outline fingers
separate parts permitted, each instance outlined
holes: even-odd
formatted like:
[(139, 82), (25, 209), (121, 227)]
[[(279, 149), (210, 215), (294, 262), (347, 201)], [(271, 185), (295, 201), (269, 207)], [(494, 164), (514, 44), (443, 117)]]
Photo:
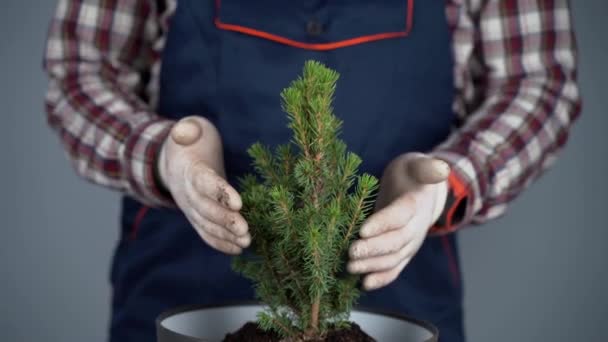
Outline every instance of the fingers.
[(165, 144), (161, 153), (161, 166), (161, 178), (168, 180), (170, 190), (175, 200), (204, 241), (212, 247), (228, 254), (237, 254), (250, 245), (251, 241), (247, 223), (238, 212), (242, 206), (242, 200), (237, 191), (221, 176), (224, 172), (221, 139), (216, 128), (204, 118), (192, 116), (183, 119), (176, 123), (170, 133), (169, 144)]
[(171, 136), (174, 141), (178, 144), (184, 146), (188, 146), (194, 144), (202, 135), (202, 128), (200, 124), (192, 117), (188, 117), (181, 120), (175, 124), (171, 131)]
[(217, 224), (203, 217), (199, 214), (193, 210), (188, 216), (188, 218), (193, 225), (197, 230), (204, 230), (210, 235), (220, 240), (224, 240), (232, 243), (242, 248), (248, 248), (251, 242), (251, 235), (247, 233), (241, 236), (237, 236), (228, 230), (224, 227)]
[(243, 204), (239, 194), (224, 179), (218, 175), (211, 169), (201, 163), (195, 165), (193, 172), (194, 176), (192, 187), (186, 187), (189, 206), (198, 212), (200, 216), (220, 226), (224, 227), (239, 237), (245, 235), (248, 231), (248, 226), (246, 221), (238, 212)]
[(196, 230), (204, 241), (210, 246), (215, 249), (227, 254), (233, 255), (237, 255), (242, 252), (242, 248), (241, 248), (233, 243), (228, 241), (219, 239), (213, 236), (205, 230), (201, 229), (202, 230)]
[(388, 255), (394, 253), (396, 253), (404, 247), (412, 238), (410, 230), (404, 227), (400, 229), (393, 230), (372, 238), (355, 241), (350, 248), (349, 253), (351, 259), (356, 260)]
[(248, 225), (244, 218), (238, 212), (232, 211), (222, 206), (214, 200), (208, 198), (203, 196), (191, 196), (189, 206), (193, 208), (197, 211), (199, 215), (207, 220), (220, 226), (227, 230), (238, 237), (242, 237), (248, 233)]
[(395, 267), (386, 271), (379, 272), (370, 274), (364, 277), (363, 282), (363, 286), (365, 290), (374, 290), (385, 286), (391, 283), (396, 279), (407, 264), (410, 259), (404, 259)]
[(186, 206), (181, 206), (189, 209), (185, 212), (189, 220), (203, 240), (211, 247), (227, 254), (235, 255), (241, 253), (243, 248), (247, 248), (251, 242), (251, 236), (248, 231), (248, 226), (246, 221), (238, 212), (230, 210), (214, 200), (198, 193), (194, 188), (190, 188), (186, 193)]
[(380, 235), (389, 231), (403, 227), (410, 221), (414, 214), (416, 206), (415, 199), (411, 196), (403, 196), (384, 208), (370, 216), (363, 225), (360, 230), (360, 235), (363, 239)]
[[(362, 226), (360, 232), (361, 240), (354, 242), (349, 251), (351, 260), (347, 266), (349, 272), (355, 274), (367, 274), (362, 282), (365, 289), (371, 290), (383, 287), (394, 281), (409, 262), (423, 243), (431, 218), (430, 212), (436, 207), (433, 195), (428, 189), (434, 189), (432, 185), (440, 183), (444, 184), (450, 173), (450, 167), (446, 162), (420, 154), (415, 155), (411, 154), (397, 160), (400, 164), (394, 164), (393, 171), (397, 178), (391, 178), (389, 173), (386, 179), (391, 180), (397, 179), (387, 190), (399, 188), (399, 184), (406, 190), (389, 204), (372, 215)], [(410, 177), (402, 177), (405, 170)]]
[(413, 257), (415, 249), (410, 244), (406, 244), (405, 246), (395, 253), (381, 256), (355, 260), (351, 261), (347, 266), (348, 272), (352, 274), (360, 274), (378, 272), (387, 271), (398, 266), (403, 260), (408, 260)]
[(181, 207), (203, 240), (213, 248), (228, 254), (238, 254), (251, 243), (251, 236), (248, 232), (248, 224), (239, 212), (242, 206), (242, 200), (238, 193), (224, 178), (219, 175), (203, 161), (193, 163), (186, 168), (183, 176), (186, 180), (181, 187)]
[(434, 158), (424, 156), (413, 159), (407, 163), (408, 174), (413, 177), (418, 182), (421, 184), (434, 184), (442, 182), (448, 178), (450, 171), (449, 165), (444, 161)]
[(242, 206), (242, 199), (236, 190), (223, 178), (210, 168), (203, 163), (195, 163), (192, 167), (193, 186), (199, 194), (203, 195), (216, 201), (232, 211), (239, 211)]
[(229, 240), (231, 238), (222, 238), (217, 236), (229, 237), (226, 230), (221, 228), (218, 230), (210, 227), (207, 222), (199, 216), (193, 211), (186, 214), (187, 218), (194, 227), (199, 236), (211, 247), (226, 254), (237, 255), (242, 252), (242, 247)]

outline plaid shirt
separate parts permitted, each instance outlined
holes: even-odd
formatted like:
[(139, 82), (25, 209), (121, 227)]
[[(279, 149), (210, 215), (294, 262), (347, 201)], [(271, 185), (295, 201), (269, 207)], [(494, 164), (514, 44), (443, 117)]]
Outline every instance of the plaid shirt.
[[(472, 223), (480, 223), (501, 215), (509, 202), (550, 166), (567, 139), (569, 129), (580, 112), (579, 92), (576, 82), (576, 49), (567, 0), (446, 0), (446, 14), (453, 37), (455, 88), (454, 110), (458, 115), (459, 123), (451, 136), (431, 153), (449, 162), (468, 195), (464, 218), (453, 229)], [(168, 22), (176, 7), (176, 0), (60, 0), (50, 28), (43, 66), (51, 77), (46, 102), (49, 124), (58, 134), (78, 174), (92, 182), (122, 191), (151, 206), (171, 204), (158, 189), (154, 179), (155, 157), (172, 124), (154, 112), (158, 91), (160, 57), (168, 27)]]

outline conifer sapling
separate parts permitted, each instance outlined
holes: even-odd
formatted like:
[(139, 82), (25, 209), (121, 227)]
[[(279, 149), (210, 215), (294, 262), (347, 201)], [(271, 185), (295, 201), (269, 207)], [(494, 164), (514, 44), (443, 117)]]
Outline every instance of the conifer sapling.
[(332, 102), (339, 74), (315, 61), (307, 61), (304, 67), (303, 74), (281, 93), (283, 111), (287, 113), (293, 137), (291, 141), (272, 150), (259, 143), (253, 144), (248, 151), (253, 160), (253, 166), (257, 175), (249, 174), (240, 179), (243, 208), (242, 212), (252, 231), (252, 255), (235, 258), (232, 266), (254, 282), (257, 296), (268, 308), (258, 315), (258, 324), (265, 330), (271, 329), (291, 340), (321, 339), (329, 330), (347, 327), (350, 311), (359, 294), (357, 287), (358, 277), (348, 274), (344, 271), (348, 248), (357, 235), (360, 226), (373, 207), (373, 196), (378, 186), (378, 180), (370, 175), (357, 173), (362, 160), (355, 154), (347, 151), (347, 146), (339, 137), (342, 121), (333, 114)]

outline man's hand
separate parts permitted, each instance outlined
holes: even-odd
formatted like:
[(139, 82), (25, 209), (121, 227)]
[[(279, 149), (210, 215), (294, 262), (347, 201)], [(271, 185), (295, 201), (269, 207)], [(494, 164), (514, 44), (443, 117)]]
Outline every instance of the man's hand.
[(184, 213), (203, 240), (212, 247), (228, 254), (238, 254), (251, 243), (251, 238), (246, 220), (239, 214), (242, 204), (241, 198), (237, 192), (225, 179), (222, 143), (219, 133), (212, 123), (201, 117), (193, 117), (184, 118), (176, 124), (165, 141), (158, 160), (159, 175), (163, 184), (170, 192), (178, 206)]
[(357, 274), (368, 273), (363, 280), (363, 287), (368, 290), (376, 289), (387, 285), (396, 279), (400, 273), (420, 248), (429, 230), (439, 217), (444, 208), (448, 190), (447, 179), (451, 170), (445, 162), (420, 154), (408, 153), (400, 156), (392, 161), (384, 171), (376, 204), (376, 211), (362, 226), (360, 232), (361, 239), (353, 243), (349, 252), (351, 260), (348, 265), (349, 272)]

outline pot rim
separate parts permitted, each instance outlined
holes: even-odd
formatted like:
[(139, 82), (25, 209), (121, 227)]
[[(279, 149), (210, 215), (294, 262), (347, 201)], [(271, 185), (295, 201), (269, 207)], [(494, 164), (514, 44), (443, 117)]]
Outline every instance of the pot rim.
[[(229, 307), (266, 306), (262, 303), (257, 301), (236, 301), (223, 304), (214, 304), (208, 305), (200, 304), (182, 305), (162, 312), (155, 320), (156, 327), (166, 333), (173, 334), (190, 341), (196, 342), (200, 342), (200, 338), (195, 338), (170, 330), (162, 325), (162, 321), (174, 315), (187, 312), (206, 309), (225, 308)], [(405, 315), (388, 310), (356, 306), (352, 311), (374, 314), (388, 317), (408, 322), (422, 327), (428, 330), (432, 333), (432, 337), (423, 342), (431, 342), (436, 341), (439, 336), (438, 328), (426, 321), (409, 317)]]

